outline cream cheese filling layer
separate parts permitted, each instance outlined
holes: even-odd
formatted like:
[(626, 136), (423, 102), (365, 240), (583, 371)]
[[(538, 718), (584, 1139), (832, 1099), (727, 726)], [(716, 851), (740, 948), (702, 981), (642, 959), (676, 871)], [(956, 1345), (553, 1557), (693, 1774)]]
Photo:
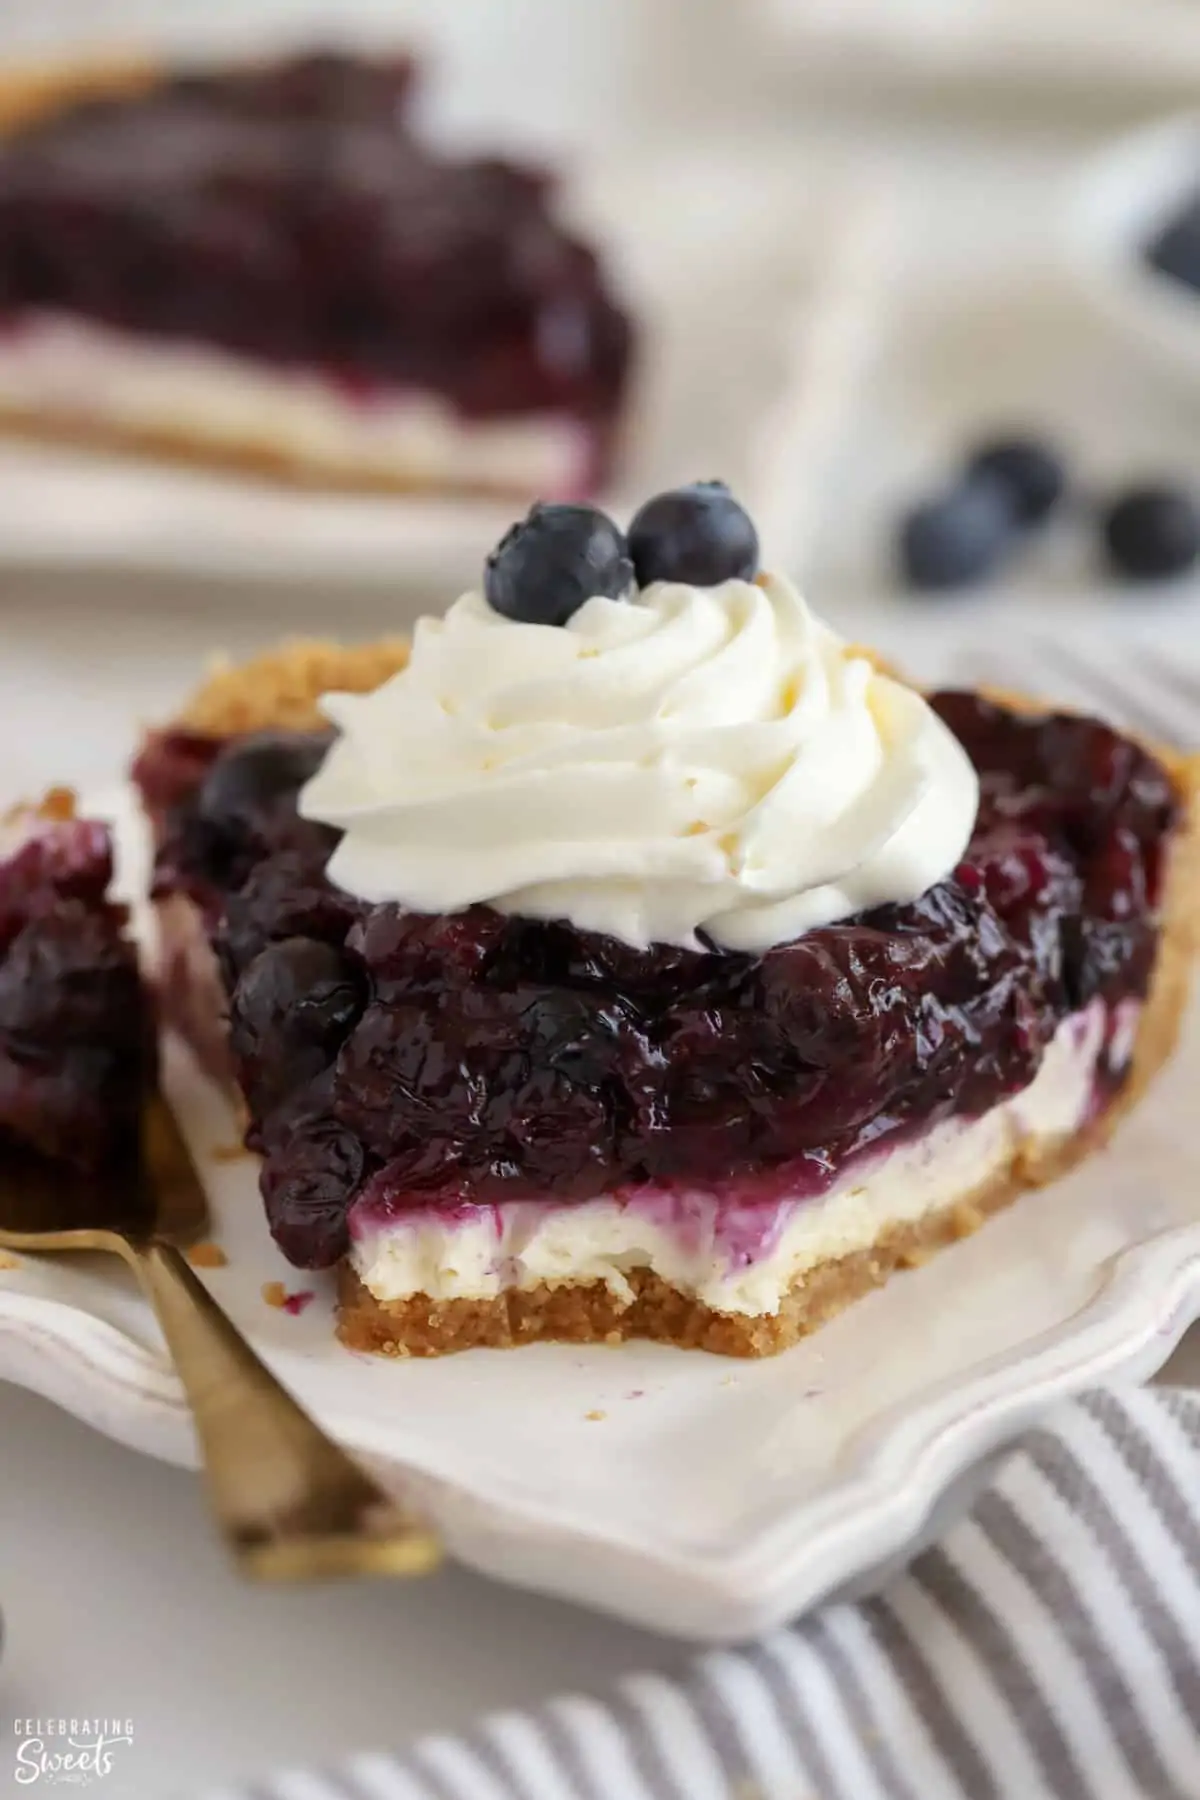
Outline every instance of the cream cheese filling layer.
[(888, 1227), (917, 1223), (986, 1185), (1025, 1144), (1054, 1141), (1075, 1131), (1093, 1110), (1098, 1059), (1104, 1048), (1117, 1065), (1128, 1058), (1138, 1008), (1123, 1009), (1115, 1033), (1100, 1002), (1061, 1025), (1031, 1085), (975, 1120), (948, 1120), (876, 1157), (860, 1161), (819, 1198), (785, 1198), (762, 1205), (754, 1234), (729, 1234), (728, 1203), (705, 1191), (599, 1199), (575, 1204), (520, 1202), (458, 1209), (451, 1217), (422, 1207), (381, 1218), (364, 1209), (351, 1216), (353, 1268), (368, 1291), (384, 1304), (423, 1294), (435, 1300), (486, 1300), (510, 1289), (603, 1282), (620, 1301), (632, 1301), (629, 1272), (646, 1269), (718, 1312), (751, 1316), (776, 1314), (786, 1293), (808, 1270), (869, 1248)]
[(76, 319), (50, 314), (0, 331), (0, 408), (147, 437), (174, 439), (210, 451), (255, 453), (312, 463), (336, 476), (404, 480), (431, 486), (473, 485), (520, 492), (573, 491), (586, 476), (588, 448), (582, 428), (569, 419), (550, 415), (507, 421), (468, 421), (435, 396), (405, 389), (352, 398), (319, 374), (273, 368), (216, 348), (141, 339)]

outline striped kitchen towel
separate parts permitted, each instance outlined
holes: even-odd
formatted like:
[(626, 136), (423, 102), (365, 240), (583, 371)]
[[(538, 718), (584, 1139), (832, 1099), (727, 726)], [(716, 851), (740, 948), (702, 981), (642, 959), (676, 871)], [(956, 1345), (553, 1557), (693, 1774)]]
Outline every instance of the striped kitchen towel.
[(751, 1646), (698, 1658), (680, 1681), (634, 1675), (604, 1701), (567, 1695), (529, 1713), (491, 1716), (462, 1737), (430, 1737), (400, 1755), (362, 1755), (332, 1774), (283, 1775), (257, 1782), (241, 1798), (257, 1800), (1196, 1800), (1200, 1795), (1200, 1394), (1161, 1389), (1095, 1393), (1059, 1411), (1024, 1440), (968, 1516), (874, 1599), (835, 1606)]

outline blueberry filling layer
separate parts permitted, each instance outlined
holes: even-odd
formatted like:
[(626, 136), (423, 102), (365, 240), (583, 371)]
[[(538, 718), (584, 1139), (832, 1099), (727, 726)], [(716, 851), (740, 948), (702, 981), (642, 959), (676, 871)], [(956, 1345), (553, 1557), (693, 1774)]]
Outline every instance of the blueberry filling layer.
[(796, 1285), (813, 1271), (894, 1246), (897, 1235), (936, 1232), (953, 1212), (961, 1222), (1004, 1190), (1014, 1153), (1046, 1164), (1107, 1097), (1111, 1069), (1125, 1062), (1141, 1008), (1133, 1001), (1112, 1010), (1096, 1001), (1061, 1024), (1032, 1083), (979, 1118), (952, 1117), (925, 1128), (892, 1132), (829, 1172), (792, 1161), (708, 1188), (700, 1183), (633, 1186), (588, 1202), (517, 1201), (429, 1209), (388, 1190), (386, 1172), (366, 1184), (350, 1210), (351, 1266), (362, 1285), (379, 1303), (404, 1305), (418, 1295), (434, 1302), (489, 1301), (506, 1292), (601, 1283), (628, 1305), (636, 1298), (631, 1278), (645, 1271), (721, 1314), (777, 1315)]
[(71, 314), (140, 337), (213, 346), (279, 367), (320, 370), (352, 397), (403, 389), (433, 390), (468, 419), (560, 412), (603, 425), (617, 411), (629, 359), (629, 323), (609, 293), (592, 251), (555, 223), (544, 173), (494, 158), (446, 160), (421, 147), (409, 126), (410, 65), (320, 55), (237, 73), (200, 73), (163, 82), (148, 91), (77, 104), (16, 131), (0, 147), (0, 320)]
[(31, 1152), (89, 1170), (134, 1150), (143, 1095), (155, 1067), (152, 1025), (142, 991), (136, 952), (125, 931), (125, 910), (106, 899), (112, 872), (112, 850), (107, 826), (73, 818), (44, 819), (31, 816), (20, 824), (0, 825), (0, 1153)]
[[(1165, 856), (1179, 806), (1167, 772), (1148, 753), (1095, 720), (1017, 714), (970, 693), (942, 693), (932, 701), (979, 769), (982, 803), (968, 852), (954, 873), (910, 905), (880, 907), (759, 955), (628, 946), (566, 925), (503, 916), (483, 906), (439, 917), (363, 902), (333, 888), (324, 874), (333, 834), (296, 816), (294, 798), (315, 754), (310, 740), (276, 737), (252, 746), (243, 791), (229, 773), (244, 752), (183, 735), (153, 742), (138, 772), (161, 817), (158, 892), (188, 894), (207, 918), (229, 998), (232, 1050), (251, 1115), (250, 1142), (265, 1155), (262, 1183), (272, 1228), (285, 1253), (301, 1266), (329, 1265), (347, 1250), (349, 1205), (366, 1190), (435, 1209), (518, 1200), (584, 1201), (636, 1185), (737, 1184), (783, 1171), (814, 1195), (885, 1135), (916, 1133), (954, 1116), (975, 1119), (1031, 1083), (1060, 1024), (1098, 1000), (1113, 1013), (1146, 995), (1155, 959)], [(1127, 1045), (1098, 1066), (1101, 1085), (1119, 1086), (1127, 1066)]]

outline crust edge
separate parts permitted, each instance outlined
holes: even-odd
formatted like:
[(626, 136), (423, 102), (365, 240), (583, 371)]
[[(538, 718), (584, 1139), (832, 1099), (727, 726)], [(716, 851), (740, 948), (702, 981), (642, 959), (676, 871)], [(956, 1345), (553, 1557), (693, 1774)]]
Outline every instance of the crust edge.
[(255, 478), (273, 486), (308, 492), (402, 498), (408, 496), (528, 502), (531, 490), (527, 483), (465, 479), (452, 473), (435, 476), (420, 473), (414, 465), (388, 470), (369, 460), (346, 461), (295, 450), (281, 439), (224, 437), (209, 439), (184, 427), (136, 428), (72, 412), (48, 413), (10, 403), (0, 405), (0, 431), (18, 439), (88, 451), (98, 451), (212, 473)]

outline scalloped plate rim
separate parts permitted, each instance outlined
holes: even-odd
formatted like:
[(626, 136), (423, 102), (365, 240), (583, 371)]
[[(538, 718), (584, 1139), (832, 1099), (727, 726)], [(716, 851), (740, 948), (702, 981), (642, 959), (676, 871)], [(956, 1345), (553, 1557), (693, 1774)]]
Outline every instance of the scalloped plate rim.
[[(1118, 1253), (1104, 1269), (1094, 1293), (1073, 1315), (1029, 1342), (1018, 1355), (994, 1358), (961, 1379), (948, 1377), (913, 1403), (897, 1407), (865, 1428), (848, 1449), (846, 1473), (731, 1552), (679, 1552), (666, 1543), (641, 1545), (554, 1518), (554, 1509), (478, 1493), (470, 1484), (381, 1455), (352, 1431), (346, 1440), (421, 1496), (457, 1559), (513, 1580), (512, 1555), (542, 1546), (541, 1558), (517, 1580), (696, 1638), (733, 1639), (780, 1624), (904, 1549), (954, 1484), (1055, 1401), (1113, 1377), (1146, 1378), (1164, 1361), (1200, 1309), (1200, 1228), (1199, 1224), (1172, 1228)], [(161, 1460), (187, 1465), (188, 1421), (181, 1393), (160, 1358), (104, 1319), (64, 1301), (0, 1290), (0, 1376), (39, 1391), (55, 1405)], [(14, 1342), (51, 1349), (71, 1384), (30, 1381), (10, 1351)], [(122, 1432), (87, 1406), (102, 1388), (100, 1399), (119, 1402)], [(582, 1569), (562, 1559), (587, 1549)], [(649, 1580), (649, 1591), (639, 1599), (637, 1584)]]

